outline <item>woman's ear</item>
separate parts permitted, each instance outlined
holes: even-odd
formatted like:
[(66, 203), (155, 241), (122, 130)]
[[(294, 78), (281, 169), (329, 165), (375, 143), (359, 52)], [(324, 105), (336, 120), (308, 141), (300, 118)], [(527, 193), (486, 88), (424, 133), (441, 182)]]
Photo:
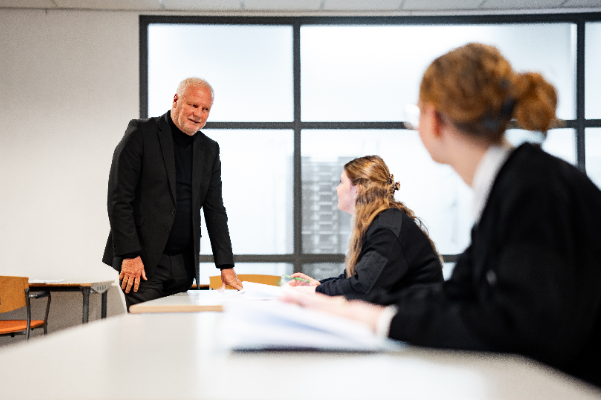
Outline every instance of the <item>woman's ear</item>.
[(444, 141), (445, 133), (448, 127), (442, 115), (436, 111), (435, 107), (430, 103), (423, 103), (420, 108), (421, 112), (419, 130), (420, 137), (426, 149), (434, 161), (441, 163), (443, 163), (441, 156), (444, 151)]
[(358, 193), (358, 192), (360, 185), (355, 185), (357, 186), (351, 185), (351, 194), (353, 195), (353, 199), (355, 199)]
[(432, 104), (425, 104), (425, 111), (428, 115), (431, 122), (431, 134), (436, 138), (440, 138), (441, 135), (446, 124), (442, 116), (435, 108)]
[(435, 111), (434, 113), (433, 128), (433, 133), (436, 138), (438, 138), (441, 136), (442, 130), (444, 123), (440, 114), (441, 113), (439, 113)]
[(453, 125), (438, 112), (437, 111), (435, 112), (436, 118), (435, 127), (434, 129), (436, 137), (440, 138), (450, 129), (455, 129)]

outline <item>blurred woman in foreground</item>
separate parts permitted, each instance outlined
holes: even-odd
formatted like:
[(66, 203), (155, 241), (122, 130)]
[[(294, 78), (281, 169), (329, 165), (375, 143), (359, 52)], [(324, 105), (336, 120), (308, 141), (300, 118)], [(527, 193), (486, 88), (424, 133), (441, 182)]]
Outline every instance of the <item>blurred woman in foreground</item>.
[(307, 279), (308, 283), (292, 279), (287, 285), (295, 287), (299, 291), (311, 294), (316, 292), (332, 296), (343, 295), (355, 298), (365, 298), (375, 292), (381, 291), (385, 293), (395, 292), (414, 285), (443, 282), (441, 260), (421, 221), (414, 215), (413, 211), (394, 198), (395, 191), (400, 187), (380, 156), (366, 156), (349, 161), (344, 167), (337, 190), (339, 209), (353, 215), (353, 226), (346, 263), (346, 270), (339, 276), (318, 281), (302, 273), (294, 273), (292, 277)]
[(424, 346), (517, 353), (529, 356), (601, 387), (601, 227), (601, 192), (586, 176), (571, 165), (544, 152), (537, 146), (525, 143), (514, 149), (503, 138), (509, 119), (515, 118), (522, 129), (546, 132), (554, 122), (557, 99), (555, 89), (538, 73), (516, 73), (495, 47), (473, 43), (454, 50), (438, 58), (428, 67), (421, 82), (419, 100), (420, 115), (419, 134), (433, 161), (450, 165), (474, 191), (473, 210), (476, 222), (472, 230), (470, 245), (458, 260), (450, 280), (424, 288), (410, 288), (395, 294), (396, 305), (385, 308), (364, 302), (289, 294), (287, 300), (369, 323), (378, 334)]

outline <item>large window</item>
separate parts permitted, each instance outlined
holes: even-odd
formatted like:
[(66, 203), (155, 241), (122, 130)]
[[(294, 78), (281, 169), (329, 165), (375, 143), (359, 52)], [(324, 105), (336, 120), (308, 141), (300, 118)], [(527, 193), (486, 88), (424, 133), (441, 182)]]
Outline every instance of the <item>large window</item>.
[[(550, 132), (542, 148), (590, 173), (591, 178), (600, 185), (599, 131), (601, 126), (601, 83), (596, 72), (601, 64), (601, 14), (557, 15), (468, 17), (321, 18), (317, 17), (279, 18), (171, 17), (141, 16), (141, 117), (161, 115), (169, 109), (177, 83), (188, 76), (202, 76), (213, 85), (216, 95), (209, 122), (203, 132), (220, 143), (224, 197), (238, 272), (280, 274), (301, 270), (319, 279), (341, 273), (350, 230), (350, 217), (337, 209), (336, 187), (345, 162), (369, 154), (381, 155), (402, 187), (396, 198), (411, 208), (425, 223), (440, 252), (445, 256), (445, 272), (469, 242), (471, 191), (449, 167), (433, 163), (415, 132), (404, 128), (404, 106), (416, 103), (421, 75), (433, 58), (473, 40), (496, 45), (517, 69), (539, 71), (556, 86), (559, 95), (558, 114), (566, 123)], [(204, 230), (201, 245), (201, 269), (206, 276), (214, 274), (209, 237)], [(512, 128), (506, 135), (515, 145), (525, 140), (542, 142), (541, 135)]]

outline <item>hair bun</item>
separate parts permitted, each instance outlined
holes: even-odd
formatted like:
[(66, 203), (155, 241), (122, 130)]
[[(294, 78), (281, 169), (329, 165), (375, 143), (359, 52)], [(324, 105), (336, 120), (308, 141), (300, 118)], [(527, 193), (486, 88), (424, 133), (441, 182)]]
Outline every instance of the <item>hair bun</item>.
[(557, 103), (557, 93), (554, 87), (539, 73), (528, 72), (530, 73), (519, 73), (515, 74), (514, 87), (516, 103), (514, 115), (520, 127), (529, 130), (545, 132), (550, 129), (556, 117), (555, 114)]

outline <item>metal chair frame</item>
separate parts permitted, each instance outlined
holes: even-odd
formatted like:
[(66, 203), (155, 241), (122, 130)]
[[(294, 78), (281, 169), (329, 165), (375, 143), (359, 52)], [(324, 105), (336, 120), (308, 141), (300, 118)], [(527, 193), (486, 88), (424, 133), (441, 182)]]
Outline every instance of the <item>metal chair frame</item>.
[(31, 328), (31, 310), (30, 299), (34, 298), (35, 299), (46, 297), (48, 298), (45, 313), (44, 322), (42, 326), (44, 330), (44, 335), (47, 335), (47, 330), (49, 310), (50, 305), (51, 301), (51, 295), (49, 291), (37, 292), (33, 294), (29, 294), (29, 288), (25, 288), (24, 292), (26, 300), (26, 308), (27, 316), (26, 321), (27, 325), (25, 330), (20, 331), (10, 332), (0, 334), (0, 336), (8, 336), (15, 337), (15, 335), (26, 335), (26, 341), (28, 341), (30, 336), (30, 332), (35, 328)]

